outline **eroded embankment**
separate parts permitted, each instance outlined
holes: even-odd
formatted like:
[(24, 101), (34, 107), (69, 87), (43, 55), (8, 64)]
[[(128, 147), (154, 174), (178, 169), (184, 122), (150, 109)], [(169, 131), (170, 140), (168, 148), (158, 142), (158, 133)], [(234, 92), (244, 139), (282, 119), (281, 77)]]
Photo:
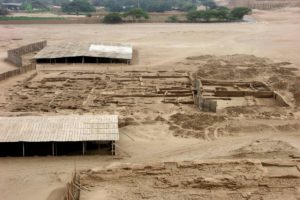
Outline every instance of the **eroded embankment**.
[(298, 161), (285, 161), (279, 160), (273, 161), (235, 160), (219, 161), (221, 160), (212, 160), (208, 161), (176, 162), (169, 162), (145, 165), (134, 165), (130, 164), (102, 170), (95, 171), (91, 170), (82, 172), (81, 178), (81, 182), (85, 188), (89, 188), (90, 191), (83, 192), (82, 199), (86, 199), (91, 198), (100, 193), (109, 199), (240, 199), (297, 199), (299, 196), (300, 174)]

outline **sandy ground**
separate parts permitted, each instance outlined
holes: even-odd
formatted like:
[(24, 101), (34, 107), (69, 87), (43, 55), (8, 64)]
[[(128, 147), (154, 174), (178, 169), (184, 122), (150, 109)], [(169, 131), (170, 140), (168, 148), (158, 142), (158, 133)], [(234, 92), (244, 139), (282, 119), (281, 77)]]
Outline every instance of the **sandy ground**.
[[(175, 70), (179, 68), (188, 71), (197, 71), (199, 63), (186, 63), (185, 57), (211, 54), (212, 55), (247, 54), (268, 58), (275, 62), (286, 61), (292, 63), (289, 67), (294, 67), (300, 69), (300, 40), (299, 36), (300, 30), (300, 10), (291, 8), (275, 11), (258, 11), (253, 14), (258, 23), (203, 24), (141, 24), (107, 25), (100, 24), (88, 25), (10, 25), (0, 26), (1, 72), (14, 67), (3, 61), (8, 49), (39, 40), (48, 40), (49, 45), (66, 41), (104, 41), (130, 43), (138, 50), (138, 58), (135, 64), (128, 67), (130, 69), (142, 69), (155, 70), (160, 69)], [(203, 139), (191, 137), (175, 137), (168, 124), (162, 122), (144, 123), (148, 113), (145, 113), (139, 124), (125, 126), (120, 129), (121, 139), (118, 145), (127, 153), (120, 152), (120, 156), (115, 158), (104, 156), (41, 157), (21, 158), (0, 158), (0, 193), (1, 199), (12, 200), (16, 199), (33, 200), (47, 199), (48, 195), (55, 189), (62, 187), (69, 179), (75, 167), (80, 170), (91, 168), (95, 170), (124, 163), (144, 163), (164, 161), (175, 161), (220, 158), (232, 158), (249, 157), (249, 152), (256, 152), (249, 158), (278, 158), (289, 159), (290, 155), (298, 153), (300, 148), (299, 127), (292, 124), (298, 124), (297, 112), (294, 117), (286, 119), (286, 113), (272, 119), (264, 120), (251, 118), (250, 122), (259, 128), (251, 130), (241, 128), (238, 132), (234, 131), (214, 137)], [(24, 75), (1, 83), (1, 103), (3, 103), (8, 90), (13, 84), (29, 75)], [(249, 126), (249, 119), (246, 117), (229, 123), (230, 130), (236, 130), (233, 124), (243, 127)], [(95, 190), (94, 193), (83, 194), (85, 199), (92, 199), (103, 192)], [(174, 105), (174, 108), (169, 108), (168, 115), (174, 114), (171, 109), (177, 111), (182, 109)], [(291, 124), (286, 132), (280, 125)], [(263, 148), (256, 148), (257, 140), (261, 141)], [(78, 70), (81, 66), (65, 67), (71, 69)], [(264, 129), (266, 123), (271, 127)], [(265, 157), (261, 156), (269, 152)], [(92, 70), (96, 67), (90, 66)], [(299, 75), (299, 71), (295, 72)]]
[[(1, 44), (1, 58), (5, 58), (5, 51), (10, 48), (40, 40), (48, 40), (50, 44), (66, 41), (104, 41), (130, 43), (136, 47), (139, 51), (139, 66), (155, 66), (165, 63), (171, 63), (175, 61), (181, 60), (188, 56), (207, 54), (222, 55), (239, 53), (244, 54), (252, 54), (261, 57), (267, 57), (274, 60), (289, 61), (296, 64), (300, 64), (300, 59), (298, 55), (299, 49), (299, 39), (298, 34), (300, 28), (298, 24), (300, 18), (298, 9), (285, 9), (270, 12), (264, 11), (258, 11), (254, 16), (260, 21), (256, 23), (207, 24), (139, 24), (105, 25), (101, 24), (97, 25), (15, 25), (0, 26)], [(5, 67), (6, 63), (0, 63)]]

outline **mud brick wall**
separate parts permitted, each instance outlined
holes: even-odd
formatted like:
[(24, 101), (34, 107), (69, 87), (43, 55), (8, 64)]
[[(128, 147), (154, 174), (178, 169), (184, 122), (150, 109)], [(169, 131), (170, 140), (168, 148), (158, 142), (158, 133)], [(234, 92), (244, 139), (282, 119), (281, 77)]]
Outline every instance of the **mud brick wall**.
[(0, 74), (0, 81), (2, 81), (10, 78), (27, 72), (27, 71), (34, 70), (36, 69), (36, 65), (35, 63), (31, 63), (27, 65), (14, 70), (8, 71), (4, 73)]
[(216, 96), (221, 97), (240, 97), (249, 96), (253, 96), (257, 98), (272, 98), (273, 96), (273, 92), (271, 91), (227, 91), (217, 90), (216, 92)]
[(202, 98), (201, 95), (200, 95), (198, 99), (198, 106), (201, 111), (208, 112), (217, 112), (217, 101), (210, 100)]
[(196, 102), (200, 110), (206, 112), (216, 112), (217, 110), (217, 101), (210, 100), (206, 99), (203, 98), (201, 94), (202, 94), (202, 84), (201, 80), (197, 79), (195, 81), (196, 92), (197, 90)]
[(8, 54), (7, 60), (14, 64), (15, 65), (19, 67), (22, 67), (22, 55), (29, 53), (30, 53), (41, 50), (42, 49), (47, 45), (47, 41), (43, 41), (39, 42), (33, 43), (14, 49), (8, 50), (7, 54)]

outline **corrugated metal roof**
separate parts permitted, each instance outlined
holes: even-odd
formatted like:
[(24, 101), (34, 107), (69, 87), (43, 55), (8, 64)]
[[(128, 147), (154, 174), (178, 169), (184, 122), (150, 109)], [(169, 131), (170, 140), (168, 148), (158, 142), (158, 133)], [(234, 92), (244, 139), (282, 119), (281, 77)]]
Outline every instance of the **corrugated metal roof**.
[(130, 45), (121, 44), (117, 43), (64, 43), (60, 44), (51, 46), (47, 46), (34, 56), (35, 59), (46, 59), (55, 58), (76, 57), (80, 57), (84, 56), (89, 57), (110, 58), (119, 59), (124, 59), (131, 60), (132, 58), (132, 46)]
[(77, 116), (39, 116), (5, 117), (0, 117), (0, 142), (41, 142), (58, 141), (62, 142), (73, 141), (112, 141), (119, 140), (118, 119), (118, 115), (79, 115)]

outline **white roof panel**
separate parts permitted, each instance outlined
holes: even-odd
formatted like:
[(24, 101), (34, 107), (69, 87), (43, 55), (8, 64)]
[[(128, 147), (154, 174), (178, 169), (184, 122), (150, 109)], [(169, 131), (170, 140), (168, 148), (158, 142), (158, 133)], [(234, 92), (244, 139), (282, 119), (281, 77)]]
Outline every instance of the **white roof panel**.
[(63, 44), (53, 45), (47, 46), (39, 52), (33, 57), (36, 59), (51, 59), (55, 58), (74, 57), (79, 57), (83, 56), (88, 57), (109, 58), (116, 59), (122, 59), (131, 60), (133, 51), (131, 45), (128, 45), (116, 43), (61, 43)]

